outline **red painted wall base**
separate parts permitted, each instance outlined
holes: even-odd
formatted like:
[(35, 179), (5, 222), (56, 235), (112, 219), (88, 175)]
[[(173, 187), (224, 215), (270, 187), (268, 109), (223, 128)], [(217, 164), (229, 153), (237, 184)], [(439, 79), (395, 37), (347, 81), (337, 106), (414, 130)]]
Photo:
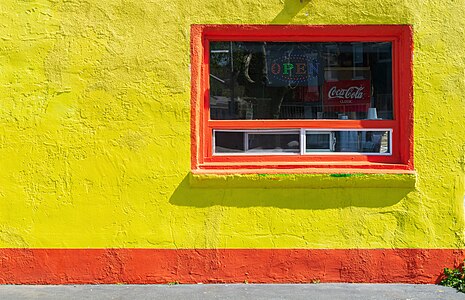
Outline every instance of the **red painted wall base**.
[(238, 283), (246, 281), (250, 283), (303, 283), (317, 281), (323, 282), (416, 283), (437, 283), (444, 267), (456, 266), (462, 262), (465, 253), (463, 249), (321, 249), (314, 250), (296, 249), (183, 249), (179, 250), (161, 249), (0, 249), (0, 283), (13, 284), (66, 284), (131, 283), (138, 284), (178, 282), (183, 283)]

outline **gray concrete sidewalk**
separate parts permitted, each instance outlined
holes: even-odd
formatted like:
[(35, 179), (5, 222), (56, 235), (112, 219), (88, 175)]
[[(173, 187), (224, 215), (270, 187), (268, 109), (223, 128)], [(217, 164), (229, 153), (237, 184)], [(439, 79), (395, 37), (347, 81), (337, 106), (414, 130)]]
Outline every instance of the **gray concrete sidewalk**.
[(44, 285), (0, 285), (0, 299), (114, 299), (187, 299), (191, 300), (200, 299), (305, 299), (331, 300), (342, 299), (386, 299), (405, 300), (446, 299), (450, 300), (465, 299), (465, 294), (456, 292), (455, 289), (434, 285), (390, 284), (198, 284), (196, 285), (62, 285), (58, 286)]

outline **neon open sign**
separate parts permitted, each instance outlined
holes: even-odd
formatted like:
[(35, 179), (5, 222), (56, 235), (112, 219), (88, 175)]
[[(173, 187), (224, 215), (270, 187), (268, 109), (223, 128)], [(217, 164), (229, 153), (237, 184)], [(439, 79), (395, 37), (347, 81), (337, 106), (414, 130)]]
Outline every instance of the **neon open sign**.
[(273, 60), (269, 65), (269, 71), (270, 81), (274, 82), (278, 81), (278, 82), (287, 84), (310, 85), (314, 85), (310, 82), (319, 77), (318, 76), (319, 70), (319, 61), (312, 55), (292, 55), (283, 56)]

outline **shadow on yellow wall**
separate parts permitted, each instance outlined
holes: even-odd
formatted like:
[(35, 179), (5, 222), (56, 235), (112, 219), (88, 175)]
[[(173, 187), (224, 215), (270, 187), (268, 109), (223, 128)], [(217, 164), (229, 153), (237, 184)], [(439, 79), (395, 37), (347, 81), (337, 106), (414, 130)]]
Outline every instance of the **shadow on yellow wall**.
[(170, 198), (170, 203), (174, 205), (183, 206), (188, 206), (201, 208), (219, 205), (220, 206), (244, 208), (251, 207), (272, 207), (292, 209), (320, 210), (336, 208), (355, 207), (380, 208), (392, 206), (398, 203), (410, 193), (414, 191), (414, 188), (391, 188), (387, 187), (383, 188), (373, 188), (365, 187), (355, 188), (351, 187), (345, 188), (326, 188), (322, 189), (308, 188), (248, 188), (231, 186), (226, 188), (204, 188), (192, 186), (189, 179), (189, 175), (187, 175), (176, 189)]
[(273, 24), (283, 24), (290, 23), (295, 16), (303, 9), (305, 8), (310, 0), (301, 0), (303, 1), (295, 0), (285, 0), (284, 3), (284, 7), (282, 11), (270, 22)]

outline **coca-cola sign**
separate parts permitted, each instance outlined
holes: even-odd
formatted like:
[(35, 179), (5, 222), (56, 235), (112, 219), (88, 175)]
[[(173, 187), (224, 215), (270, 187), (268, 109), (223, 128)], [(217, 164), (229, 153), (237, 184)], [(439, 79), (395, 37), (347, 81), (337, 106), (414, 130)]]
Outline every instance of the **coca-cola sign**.
[(364, 87), (362, 86), (352, 86), (346, 89), (343, 88), (339, 89), (335, 86), (334, 86), (329, 90), (328, 95), (328, 99), (363, 99), (364, 95)]
[(370, 80), (345, 80), (343, 81), (325, 82), (324, 87), (324, 93), (323, 102), (326, 111), (339, 111), (343, 112), (354, 111), (366, 111), (370, 103)]

